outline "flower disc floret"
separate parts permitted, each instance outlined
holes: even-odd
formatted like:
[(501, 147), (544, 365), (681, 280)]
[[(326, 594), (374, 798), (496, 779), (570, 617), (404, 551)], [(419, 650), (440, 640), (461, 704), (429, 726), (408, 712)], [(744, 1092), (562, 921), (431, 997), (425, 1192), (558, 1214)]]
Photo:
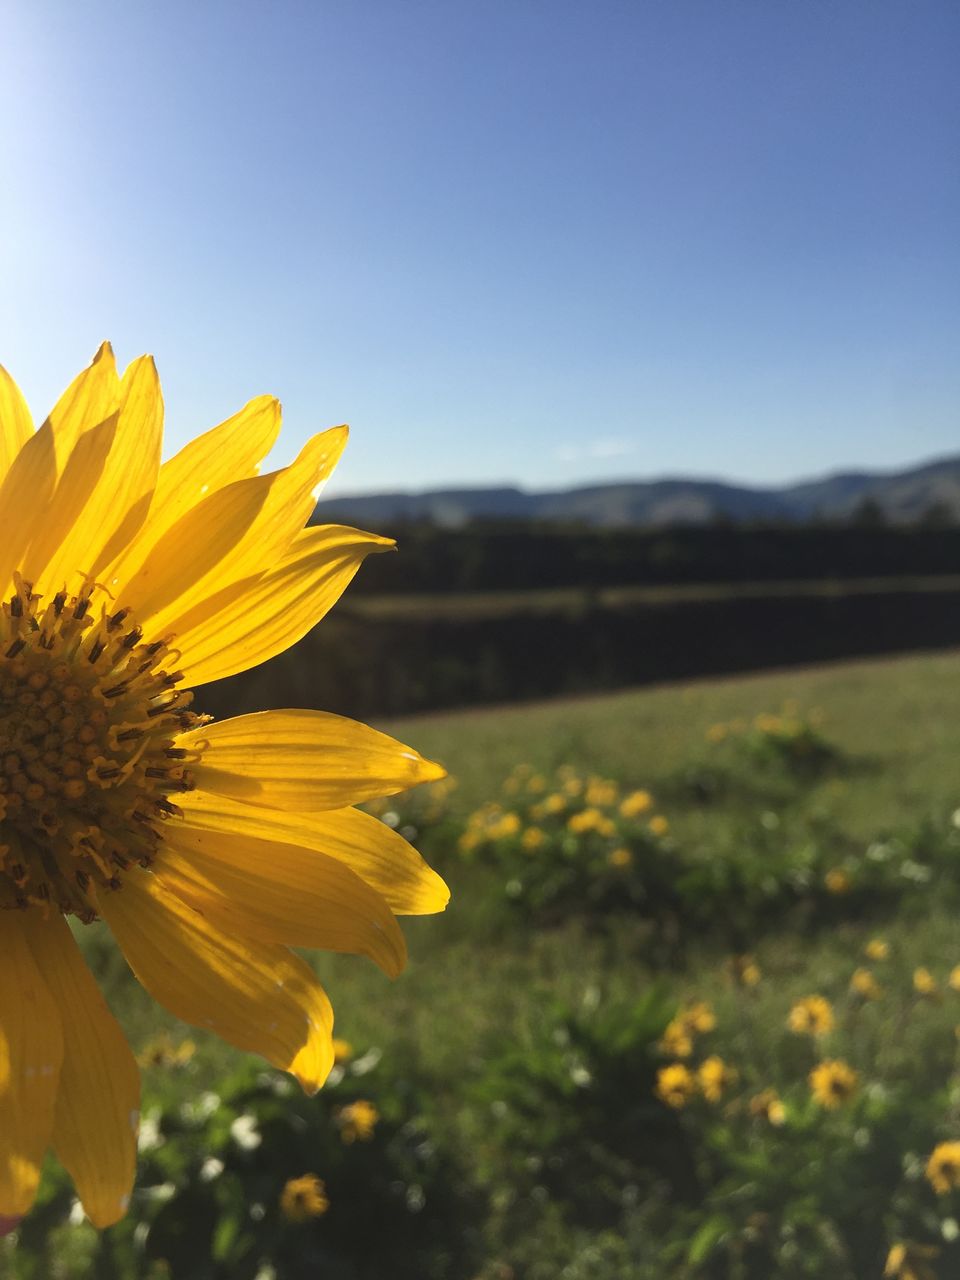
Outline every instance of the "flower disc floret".
[(61, 590), (47, 603), (20, 579), (14, 594), (2, 604), (0, 661), (0, 909), (53, 906), (88, 923), (98, 917), (97, 893), (119, 889), (123, 873), (134, 863), (150, 867), (160, 843), (160, 824), (179, 811), (171, 797), (194, 788), (188, 763), (198, 755), (176, 746), (176, 735), (203, 722), (189, 708), (194, 694), (178, 687), (180, 673), (170, 669), (178, 655), (164, 639), (146, 642), (127, 608), (112, 612), (101, 588), (90, 587), (73, 596)]

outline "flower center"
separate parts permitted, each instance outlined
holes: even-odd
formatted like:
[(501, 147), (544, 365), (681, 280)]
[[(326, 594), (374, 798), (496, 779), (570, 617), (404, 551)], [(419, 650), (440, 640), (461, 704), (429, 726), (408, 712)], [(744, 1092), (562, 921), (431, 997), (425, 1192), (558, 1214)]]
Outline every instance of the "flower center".
[(175, 745), (176, 735), (204, 721), (188, 709), (193, 693), (177, 688), (181, 672), (163, 669), (178, 656), (167, 639), (146, 644), (128, 609), (110, 614), (105, 598), (95, 605), (96, 586), (85, 587), (77, 597), (61, 592), (46, 603), (18, 578), (15, 593), (0, 605), (0, 909), (54, 906), (87, 922), (97, 918), (95, 891), (120, 888), (121, 875), (133, 862), (149, 867), (159, 841), (158, 825), (178, 809), (167, 797), (193, 788), (187, 752)]

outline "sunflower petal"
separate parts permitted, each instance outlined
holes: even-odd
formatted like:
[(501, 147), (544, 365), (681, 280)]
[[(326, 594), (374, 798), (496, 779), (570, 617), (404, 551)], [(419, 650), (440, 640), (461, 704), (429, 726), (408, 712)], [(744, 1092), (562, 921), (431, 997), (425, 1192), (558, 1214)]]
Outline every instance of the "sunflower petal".
[[(0, 485), (0, 590), (5, 596), (10, 590), (14, 570), (20, 568), (29, 582), (47, 564), (59, 541), (67, 536), (101, 472), (102, 461), (97, 465), (112, 418), (119, 405), (119, 383), (111, 347), (103, 343), (92, 363), (68, 387), (38, 431), (25, 440)], [(75, 453), (82, 437), (99, 428), (97, 443)], [(29, 562), (25, 562), (25, 552), (32, 547)]]
[(8, 911), (0, 933), (0, 1135), (0, 1216), (15, 1217), (25, 1214), (33, 1203), (38, 1186), (42, 1161), (53, 1130), (55, 1103), (63, 1053), (63, 1039), (58, 1008), (34, 960), (21, 921)]
[(388, 795), (445, 776), (445, 770), (394, 739), (360, 723), (329, 713), (307, 710), (274, 710), (254, 713), (203, 726), (178, 736), (177, 745), (188, 750), (203, 748), (202, 760), (190, 769), (200, 789), (270, 808), (307, 811), (342, 808), (376, 796)]
[(128, 875), (120, 891), (100, 894), (100, 909), (137, 978), (153, 997), (186, 1022), (210, 1030), (238, 1048), (260, 1054), (275, 1066), (293, 1073), (307, 1092), (313, 1092), (323, 1083), (333, 1063), (332, 1031), (333, 1017), (327, 996), (308, 966), (285, 947), (250, 943), (218, 928), (168, 890), (153, 875)]
[(104, 529), (110, 529), (122, 512), (122, 518), (96, 557), (92, 572), (97, 577), (132, 540), (144, 524), (158, 482), (162, 447), (164, 405), (156, 367), (152, 356), (142, 356), (130, 364), (121, 381), (121, 401), (118, 428), (118, 445), (111, 456), (110, 481), (114, 487), (114, 513), (106, 509)]
[(241, 581), (195, 606), (187, 615), (171, 620), (170, 627), (182, 656), (180, 665), (185, 683), (194, 686), (232, 675), (261, 663), (290, 647), (322, 619), (343, 593), (367, 555), (394, 549), (394, 540), (340, 526), (321, 526), (303, 530), (275, 569), (257, 578)]
[[(27, 440), (0, 481), (0, 594), (7, 597), (13, 580), (13, 572), (20, 566), (23, 553), (34, 537), (42, 531), (47, 520), (57, 482), (57, 456), (52, 430), (46, 425)], [(23, 494), (31, 495), (28, 504), (23, 501)]]
[(24, 913), (23, 920), (30, 949), (58, 1008), (64, 1037), (64, 1055), (56, 1104), (52, 1140), (58, 1157), (70, 1174), (85, 1211), (95, 1226), (102, 1229), (116, 1222), (125, 1213), (136, 1170), (136, 1141), (139, 1119), (139, 1070), (121, 1029), (109, 1011), (63, 917), (51, 912), (47, 919), (34, 910)]
[(110, 417), (119, 407), (120, 387), (113, 350), (108, 342), (103, 342), (90, 365), (77, 376), (55, 404), (40, 430), (47, 429), (52, 435), (55, 445), (59, 473), (63, 471), (67, 461), (81, 435)]
[(346, 441), (346, 428), (335, 428), (309, 440), (294, 464), (282, 470), (230, 485), (190, 509), (157, 543), (135, 575), (120, 588), (120, 598), (134, 609), (141, 625), (157, 634), (168, 634), (173, 619), (187, 612), (209, 596), (251, 576), (258, 576), (275, 566), (314, 509), (313, 490), (333, 469)]
[[(90, 564), (73, 563), (62, 555), (62, 549), (76, 547), (71, 535), (74, 528), (88, 528), (85, 512), (103, 477), (116, 435), (118, 417), (114, 415), (80, 436), (59, 479), (54, 494), (37, 527), (32, 542), (19, 560), (24, 579), (33, 584), (54, 581), (61, 564), (68, 566), (61, 580), (55, 580), (54, 592), (66, 584), (72, 589), (79, 589), (82, 580), (89, 572)], [(40, 436), (41, 432), (24, 448), (21, 458)], [(86, 560), (89, 550), (81, 546), (79, 550)]]
[[(42, 592), (53, 593), (65, 584), (75, 588), (78, 578), (94, 577), (111, 560), (143, 523), (157, 478), (162, 437), (163, 404), (155, 366), (151, 357), (144, 356), (133, 362), (125, 374), (120, 389), (120, 403), (109, 449), (96, 475), (92, 468), (85, 479), (87, 490), (81, 507), (76, 510), (65, 492), (74, 457), (87, 451), (87, 442), (105, 429), (100, 426), (80, 437), (56, 494), (48, 526), (50, 532), (43, 557), (36, 543), (30, 550), (31, 579)], [(69, 526), (64, 528), (64, 516), (70, 512)]]
[(32, 417), (21, 391), (6, 369), (0, 366), (0, 484), (18, 453), (34, 431)]
[(113, 586), (130, 578), (162, 536), (199, 502), (233, 482), (256, 477), (259, 465), (272, 448), (279, 431), (281, 412), (279, 403), (274, 397), (263, 396), (253, 399), (236, 414), (191, 442), (160, 468), (156, 487), (145, 524), (104, 572), (104, 579)]
[(442, 878), (428, 866), (417, 850), (396, 832), (364, 811), (349, 808), (309, 813), (260, 808), (239, 801), (197, 790), (177, 797), (184, 814), (185, 829), (297, 844), (339, 859), (382, 896), (392, 911), (398, 914), (429, 914), (443, 910), (449, 899), (449, 891)]
[(342, 862), (310, 849), (240, 834), (226, 834), (188, 828), (173, 820), (164, 825), (164, 844), (152, 869), (167, 887), (222, 928), (266, 942), (368, 956), (391, 977), (396, 977), (406, 964), (406, 948), (399, 925), (383, 898)]

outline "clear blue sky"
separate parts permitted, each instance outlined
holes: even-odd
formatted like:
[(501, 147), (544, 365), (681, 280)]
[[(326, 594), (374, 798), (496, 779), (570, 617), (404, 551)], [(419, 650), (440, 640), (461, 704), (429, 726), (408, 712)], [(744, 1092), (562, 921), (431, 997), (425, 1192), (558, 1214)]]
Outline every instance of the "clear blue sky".
[(768, 482), (850, 466), (884, 468), (960, 449), (960, 88), (960, 4), (950, 0), (323, 0), (293, 1), (6, 0), (0, 58), (0, 355), (40, 411), (107, 335), (123, 361), (150, 349), (161, 367), (171, 447), (267, 390), (285, 403), (283, 461), (312, 429), (349, 420), (354, 436), (332, 492), (515, 480), (533, 488), (677, 472)]

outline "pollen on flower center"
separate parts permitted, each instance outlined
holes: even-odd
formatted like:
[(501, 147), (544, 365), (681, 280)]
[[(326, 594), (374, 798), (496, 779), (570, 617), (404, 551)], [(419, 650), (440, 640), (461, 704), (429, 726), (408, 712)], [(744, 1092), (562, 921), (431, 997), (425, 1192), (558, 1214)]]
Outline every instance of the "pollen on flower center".
[(14, 594), (0, 605), (0, 909), (53, 905), (88, 922), (97, 917), (96, 891), (120, 888), (122, 874), (133, 862), (149, 867), (158, 844), (160, 823), (178, 810), (168, 796), (193, 788), (187, 753), (175, 745), (176, 735), (203, 721), (188, 709), (193, 693), (177, 688), (180, 675), (164, 668), (178, 656), (167, 639), (146, 644), (128, 609), (111, 613), (102, 592), (92, 585), (75, 597), (62, 591), (46, 603), (19, 579)]

